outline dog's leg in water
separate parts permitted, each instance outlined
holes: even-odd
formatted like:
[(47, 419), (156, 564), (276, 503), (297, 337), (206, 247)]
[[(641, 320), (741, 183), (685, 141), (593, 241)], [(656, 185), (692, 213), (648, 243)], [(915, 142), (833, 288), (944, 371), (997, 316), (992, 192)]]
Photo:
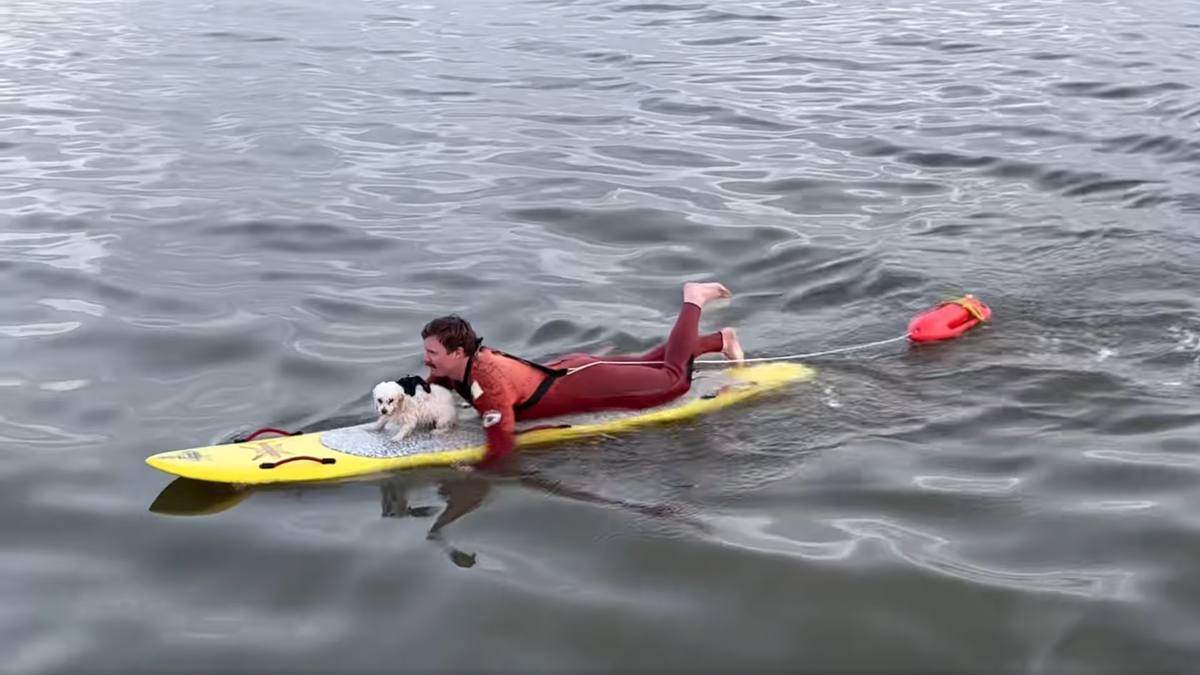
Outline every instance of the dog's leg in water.
[(402, 425), (398, 432), (390, 438), (394, 442), (400, 442), (410, 433), (412, 429), (412, 425)]
[(387, 417), (381, 415), (371, 429), (375, 432), (379, 432), (383, 430), (387, 423)]

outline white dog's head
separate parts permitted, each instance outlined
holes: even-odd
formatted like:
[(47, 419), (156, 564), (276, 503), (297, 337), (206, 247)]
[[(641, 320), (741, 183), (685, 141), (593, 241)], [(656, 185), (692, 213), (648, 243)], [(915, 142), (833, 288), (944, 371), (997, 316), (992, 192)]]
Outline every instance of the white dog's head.
[(409, 375), (397, 381), (387, 381), (381, 382), (374, 387), (373, 392), (374, 405), (379, 414), (383, 416), (394, 416), (409, 406), (423, 401), (422, 397), (428, 395), (431, 391), (430, 385), (418, 376)]
[(400, 383), (384, 381), (376, 385), (373, 390), (374, 405), (379, 414), (383, 416), (392, 416), (405, 407), (407, 395)]

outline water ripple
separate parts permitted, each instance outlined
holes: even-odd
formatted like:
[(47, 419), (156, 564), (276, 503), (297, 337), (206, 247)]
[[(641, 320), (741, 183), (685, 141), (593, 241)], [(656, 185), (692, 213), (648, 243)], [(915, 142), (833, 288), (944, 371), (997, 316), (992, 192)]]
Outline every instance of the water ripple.
[(943, 552), (949, 542), (945, 539), (883, 521), (855, 520), (840, 520), (831, 524), (853, 534), (860, 540), (880, 539), (897, 555), (912, 563), (948, 575), (980, 583), (1002, 585), (1024, 590), (1059, 592), (1094, 597), (1114, 597), (1120, 594), (1128, 575), (1121, 572), (1086, 572), (1082, 571), (1020, 572), (988, 568), (966, 562)]

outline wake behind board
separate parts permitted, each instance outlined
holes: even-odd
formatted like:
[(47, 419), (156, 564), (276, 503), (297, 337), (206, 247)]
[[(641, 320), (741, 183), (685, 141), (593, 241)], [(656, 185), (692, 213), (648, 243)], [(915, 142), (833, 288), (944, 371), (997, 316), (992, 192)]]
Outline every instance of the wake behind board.
[[(172, 475), (212, 482), (242, 484), (292, 483), (344, 479), (415, 467), (446, 465), (462, 461), (475, 462), (486, 453), (486, 435), (475, 411), (464, 411), (456, 429), (439, 436), (419, 429), (399, 443), (390, 440), (396, 429), (391, 425), (382, 432), (371, 432), (372, 422), (320, 432), (160, 453), (145, 459), (148, 465)], [(707, 413), (814, 376), (812, 368), (794, 363), (766, 363), (717, 371), (697, 371), (689, 392), (672, 402), (650, 409), (604, 411), (522, 422), (517, 425), (517, 447), (525, 447), (632, 430), (649, 425), (683, 420)]]

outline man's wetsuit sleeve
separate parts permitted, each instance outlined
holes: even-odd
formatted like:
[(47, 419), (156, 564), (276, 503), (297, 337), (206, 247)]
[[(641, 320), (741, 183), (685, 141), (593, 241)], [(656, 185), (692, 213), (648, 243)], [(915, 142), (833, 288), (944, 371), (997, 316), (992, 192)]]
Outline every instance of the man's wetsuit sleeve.
[(474, 384), (477, 384), (474, 406), (481, 418), (486, 433), (487, 449), (485, 456), (479, 463), (480, 468), (490, 466), (511, 453), (515, 446), (515, 436), (514, 389), (504, 376), (492, 368), (478, 368), (474, 376)]

